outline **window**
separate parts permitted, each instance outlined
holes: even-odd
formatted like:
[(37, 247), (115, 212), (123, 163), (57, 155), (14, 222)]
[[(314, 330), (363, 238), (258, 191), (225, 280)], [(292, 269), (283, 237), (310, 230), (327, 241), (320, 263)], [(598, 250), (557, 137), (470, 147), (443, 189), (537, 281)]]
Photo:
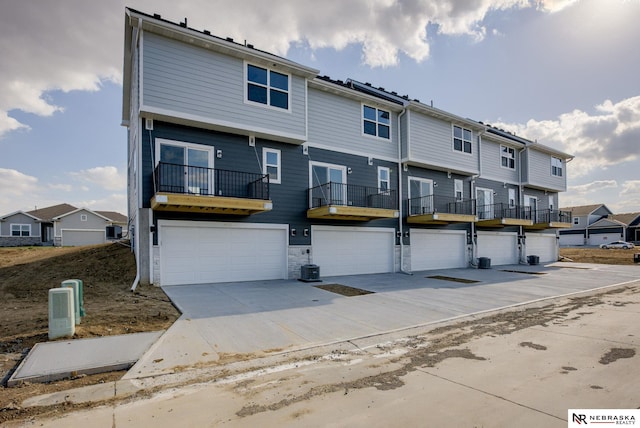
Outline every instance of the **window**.
[(574, 225), (579, 225), (580, 222), (578, 217), (574, 217), (573, 222)]
[(16, 236), (26, 237), (31, 236), (31, 225), (27, 224), (11, 224), (10, 226), (11, 232), (11, 236), (17, 237)]
[(390, 139), (390, 112), (365, 105), (363, 105), (363, 133), (369, 135), (376, 136), (380, 138)]
[(433, 180), (428, 179), (409, 177), (409, 187), (408, 191), (409, 205), (409, 215), (417, 215), (429, 213), (433, 213)]
[(511, 188), (507, 190), (509, 191), (508, 192), (509, 206), (510, 208), (514, 208), (516, 205), (515, 189)]
[(378, 167), (378, 186), (379, 190), (384, 191), (386, 191), (390, 189), (390, 172), (389, 168), (385, 167)]
[(281, 184), (281, 154), (280, 150), (268, 148), (263, 148), (263, 174), (269, 174), (269, 182), (275, 184)]
[(310, 207), (317, 207), (325, 205), (347, 205), (346, 179), (347, 175), (347, 170), (345, 166), (328, 164), (317, 162), (310, 162), (310, 181), (311, 190), (309, 193), (310, 199)]
[(510, 147), (501, 146), (501, 166), (505, 168), (515, 169), (515, 149)]
[(562, 161), (560, 158), (552, 157), (551, 160), (551, 172), (552, 176), (562, 177), (563, 175), (563, 168)]
[(254, 102), (286, 110), (289, 110), (289, 76), (275, 71), (249, 64), (247, 64), (247, 79), (246, 96), (248, 101)]
[(81, 221), (86, 222), (88, 218), (86, 214), (81, 214), (80, 219)]
[(214, 147), (157, 138), (156, 143), (156, 160), (160, 165), (159, 185), (157, 192), (186, 193), (204, 195), (216, 195), (213, 170), (214, 164), (213, 157)]
[(549, 195), (548, 197), (549, 209), (551, 211), (555, 210), (554, 209), (554, 197), (553, 195)]
[(459, 201), (463, 199), (463, 181), (459, 179), (455, 179), (454, 182), (454, 193), (455, 199)]
[(470, 130), (457, 126), (453, 126), (453, 142), (454, 150), (470, 154), (472, 153), (472, 133)]

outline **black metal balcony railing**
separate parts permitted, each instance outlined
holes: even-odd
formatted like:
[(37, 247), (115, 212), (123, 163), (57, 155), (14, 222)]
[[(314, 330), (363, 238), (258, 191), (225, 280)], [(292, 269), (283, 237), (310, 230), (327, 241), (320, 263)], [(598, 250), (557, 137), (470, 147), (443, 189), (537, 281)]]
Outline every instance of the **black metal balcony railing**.
[(542, 210), (539, 210), (534, 213), (534, 223), (550, 223), (554, 222), (563, 223), (572, 223), (572, 215), (571, 211), (565, 211), (557, 210), (546, 209)]
[(475, 215), (476, 199), (471, 199), (461, 200), (451, 197), (432, 195), (422, 197), (412, 198), (408, 200), (409, 208), (409, 215), (416, 215), (441, 213), (467, 215)]
[(513, 219), (532, 220), (532, 212), (531, 207), (518, 205), (512, 206), (502, 203), (495, 204), (479, 205), (477, 214), (479, 220), (508, 219)]
[(269, 176), (264, 174), (251, 173), (192, 166), (160, 162), (154, 172), (155, 188), (157, 192), (188, 194), (194, 194), (206, 196), (217, 196), (269, 200)]
[(386, 190), (378, 188), (339, 183), (334, 182), (330, 182), (312, 188), (308, 190), (308, 194), (310, 203), (310, 208), (332, 205), (362, 207), (371, 208), (389, 209), (396, 210), (398, 205), (395, 190)]

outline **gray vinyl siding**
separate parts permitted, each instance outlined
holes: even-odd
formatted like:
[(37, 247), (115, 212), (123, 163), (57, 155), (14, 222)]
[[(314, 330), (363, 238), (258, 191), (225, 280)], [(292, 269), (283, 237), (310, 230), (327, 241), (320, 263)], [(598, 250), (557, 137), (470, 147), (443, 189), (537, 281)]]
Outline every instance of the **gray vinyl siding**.
[(11, 236), (11, 224), (27, 224), (31, 225), (31, 235), (29, 236), (38, 237), (41, 235), (40, 230), (40, 223), (37, 222), (31, 217), (22, 213), (16, 213), (0, 222), (0, 236)]
[[(309, 156), (303, 154), (302, 147), (271, 140), (257, 138), (255, 147), (250, 147), (246, 136), (225, 133), (160, 122), (155, 122), (152, 134), (153, 140), (152, 147), (155, 152), (155, 139), (160, 138), (213, 146), (223, 152), (222, 158), (214, 159), (216, 169), (221, 169), (257, 173), (262, 172), (258, 159), (262, 162), (262, 148), (269, 148), (281, 150), (281, 184), (270, 184), (270, 197), (273, 203), (272, 211), (246, 216), (190, 213), (154, 212), (154, 225), (160, 219), (288, 224), (291, 229), (296, 229), (296, 236), (289, 236), (289, 245), (311, 245), (311, 235), (305, 237), (303, 231), (310, 228), (312, 224), (352, 225), (375, 227), (393, 227), (398, 220), (378, 220), (370, 222), (329, 221), (307, 219), (309, 178), (309, 160), (346, 166), (352, 168), (352, 173), (347, 176), (347, 183), (377, 187), (377, 166), (390, 167), (391, 189), (397, 189), (397, 163), (374, 160), (374, 164), (369, 166), (367, 157), (357, 156), (309, 147)], [(150, 207), (150, 200), (154, 193), (152, 177), (152, 163), (149, 150), (143, 150), (144, 207)], [(143, 133), (143, 146), (150, 146), (148, 134)], [(153, 242), (157, 244), (157, 235)]]
[(546, 153), (531, 149), (526, 150), (526, 162), (528, 166), (525, 183), (529, 185), (557, 191), (566, 191), (567, 164), (563, 159), (563, 177), (551, 176), (551, 162), (552, 156)]
[[(56, 236), (61, 236), (61, 229), (83, 229), (87, 230), (92, 229), (96, 230), (101, 229), (106, 231), (106, 227), (108, 223), (105, 219), (101, 218), (90, 212), (83, 210), (81, 210), (63, 217), (56, 223)], [(88, 216), (86, 221), (81, 220), (82, 215)]]
[(453, 150), (453, 132), (451, 123), (411, 111), (410, 125), (409, 160), (415, 162), (434, 167), (474, 174), (478, 174), (478, 155), (477, 134), (472, 132), (472, 154), (463, 153)]
[[(538, 189), (524, 188), (523, 193), (524, 196), (531, 196), (537, 198), (537, 209), (540, 210), (549, 209), (549, 196), (547, 193), (546, 196), (544, 191)], [(558, 209), (557, 203), (554, 208)]]
[[(317, 89), (309, 88), (308, 95), (308, 104), (309, 144), (317, 144), (337, 150), (347, 150), (361, 153), (376, 157), (397, 158), (398, 153), (397, 142), (397, 114), (391, 113), (390, 139), (379, 138), (363, 134), (363, 122), (362, 103), (356, 100), (346, 98)], [(389, 111), (387, 107), (376, 105), (372, 103), (364, 103), (367, 105)]]
[[(491, 180), (480, 177), (476, 179), (475, 186), (477, 188), (489, 189), (493, 190), (494, 194), (494, 204), (500, 204), (509, 205), (509, 189), (514, 189), (516, 198), (516, 205), (522, 205), (522, 199), (519, 193), (519, 188), (517, 185), (507, 184), (506, 188), (503, 182), (499, 181)], [(476, 198), (474, 193), (474, 198)]]
[(519, 164), (518, 159), (518, 149), (515, 149), (515, 169), (510, 169), (502, 166), (501, 149), (501, 144), (496, 142), (491, 141), (485, 138), (482, 138), (481, 145), (481, 176), (484, 178), (510, 183), (519, 183), (518, 168)]
[(304, 140), (306, 135), (305, 104), (306, 79), (298, 76), (291, 75), (290, 84), (290, 111), (245, 103), (245, 73), (243, 60), (235, 58), (149, 33), (145, 33), (143, 53), (143, 107), (165, 109), (175, 114), (195, 116), (204, 119), (210, 123), (237, 128), (290, 136)]

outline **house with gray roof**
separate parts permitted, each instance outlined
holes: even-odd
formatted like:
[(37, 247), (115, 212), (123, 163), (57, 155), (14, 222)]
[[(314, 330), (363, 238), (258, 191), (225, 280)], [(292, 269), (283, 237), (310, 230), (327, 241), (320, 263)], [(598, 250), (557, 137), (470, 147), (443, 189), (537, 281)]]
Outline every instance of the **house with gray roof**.
[(86, 208), (77, 208), (69, 204), (64, 203), (57, 205), (39, 208), (27, 212), (19, 211), (0, 217), (0, 246), (52, 245), (57, 246), (77, 246), (98, 244), (123, 237), (123, 230), (127, 230), (127, 217), (119, 213), (111, 211), (93, 211)]

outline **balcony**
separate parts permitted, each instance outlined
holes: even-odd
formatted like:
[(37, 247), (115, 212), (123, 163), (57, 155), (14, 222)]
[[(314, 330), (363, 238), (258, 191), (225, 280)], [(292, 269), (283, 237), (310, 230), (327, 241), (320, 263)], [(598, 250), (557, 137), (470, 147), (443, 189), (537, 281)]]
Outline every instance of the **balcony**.
[(463, 200), (459, 200), (455, 198), (432, 195), (409, 199), (408, 215), (407, 222), (417, 224), (435, 224), (466, 223), (475, 222), (477, 218), (475, 213), (476, 209), (476, 201), (473, 199)]
[(525, 206), (511, 206), (507, 204), (499, 203), (498, 204), (482, 205), (478, 207), (478, 220), (477, 225), (480, 227), (492, 227), (515, 226), (532, 226), (533, 224), (531, 207)]
[(537, 230), (558, 228), (568, 228), (572, 227), (572, 215), (570, 211), (563, 211), (546, 209), (533, 212), (533, 224), (527, 227), (528, 230)]
[(269, 175), (225, 170), (160, 162), (154, 171), (154, 195), (151, 200), (152, 209), (158, 211), (189, 212), (240, 215), (248, 215), (272, 210), (272, 202), (269, 198)]
[(397, 196), (395, 191), (340, 183), (331, 182), (308, 189), (308, 195), (310, 207), (307, 211), (307, 218), (366, 221), (378, 219), (399, 218), (399, 213), (397, 207)]

